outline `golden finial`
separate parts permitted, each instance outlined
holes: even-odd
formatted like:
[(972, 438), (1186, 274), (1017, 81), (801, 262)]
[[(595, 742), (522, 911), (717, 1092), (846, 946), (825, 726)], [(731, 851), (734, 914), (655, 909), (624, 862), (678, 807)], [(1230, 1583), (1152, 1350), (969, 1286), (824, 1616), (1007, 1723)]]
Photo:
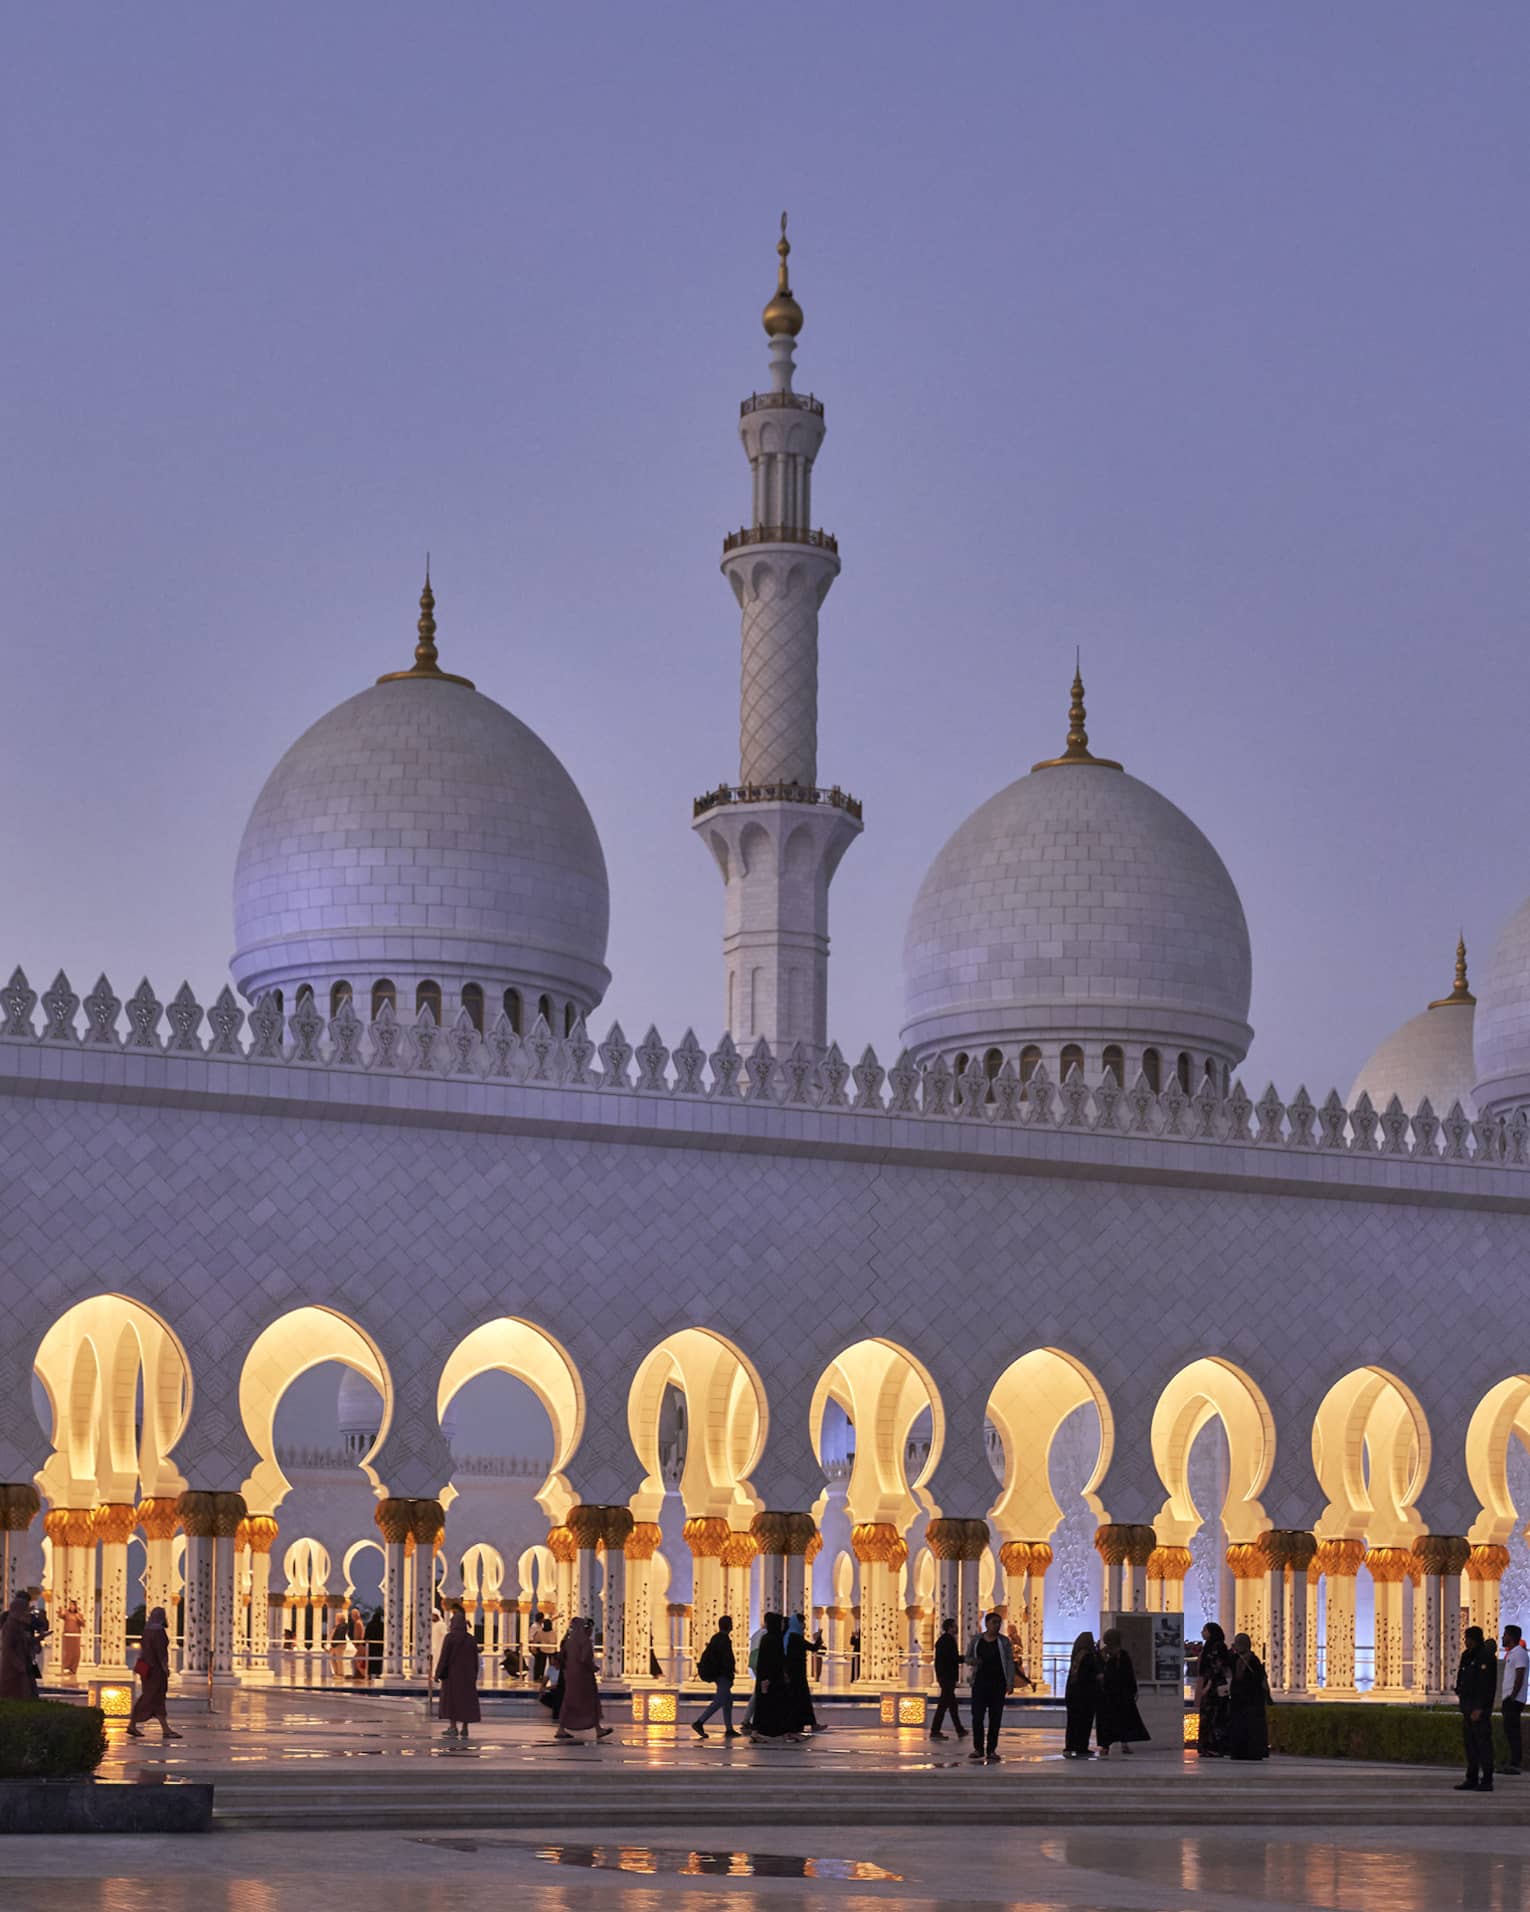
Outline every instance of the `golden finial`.
[(791, 249), (787, 236), (787, 214), (783, 210), (777, 251), (779, 256), (778, 283), (775, 295), (765, 308), (762, 316), (765, 332), (772, 337), (783, 335), (795, 338), (802, 328), (805, 316), (790, 289), (787, 260)]
[(1065, 749), (1061, 756), (1034, 764), (1033, 771), (1072, 764), (1089, 764), (1098, 767), (1122, 770), (1120, 762), (1095, 757), (1089, 750), (1083, 684), (1080, 661), (1076, 653), (1076, 667), (1071, 689), (1069, 724)]
[(1455, 969), (1454, 986), (1448, 995), (1429, 1004), (1430, 1009), (1449, 1006), (1475, 1006), (1476, 999), (1468, 984), (1466, 944), (1463, 930), (1458, 939)]
[(425, 678), (474, 688), (472, 681), (464, 677), (442, 671), (439, 666), (436, 641), (435, 602), (430, 576), (429, 557), (427, 553), (424, 585), (420, 596), (414, 664), (409, 670), (383, 674), (376, 682), (381, 683)]

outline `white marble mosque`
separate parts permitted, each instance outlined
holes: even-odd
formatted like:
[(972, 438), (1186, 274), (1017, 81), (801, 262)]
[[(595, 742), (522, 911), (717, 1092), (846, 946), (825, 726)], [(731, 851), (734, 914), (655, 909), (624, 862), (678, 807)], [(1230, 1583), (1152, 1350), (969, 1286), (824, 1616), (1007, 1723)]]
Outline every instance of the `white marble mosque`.
[[(818, 621), (841, 557), (811, 508), (826, 411), (792, 382), (802, 312), (789, 287), (784, 223), (778, 289), (765, 310), (770, 380), (740, 408), (753, 499), (721, 562), (742, 614), (740, 769), (694, 802), (692, 823), (724, 886), (722, 987), (684, 1032), (603, 1025), (609, 892), (597, 821), (549, 743), (441, 662), (428, 578), (413, 661), (316, 719), (257, 795), (235, 862), (233, 982), (214, 995), (11, 976), (0, 997), (0, 1236), (8, 1333), (0, 1352), (0, 1503), (6, 1580), (82, 1604), (88, 1668), (123, 1669), (126, 1615), (144, 1599), (180, 1608), (183, 1677), (264, 1681), (301, 1656), (333, 1608), (365, 1590), (383, 1606), (387, 1678), (424, 1677), (432, 1602), (462, 1597), (494, 1643), (516, 1639), (533, 1605), (599, 1617), (608, 1679), (683, 1674), (720, 1613), (801, 1605), (826, 1629), (834, 1678), (876, 1687), (917, 1675), (939, 1616), (1003, 1604), (1032, 1662), (1104, 1606), (1214, 1613), (1254, 1634), (1284, 1694), (1431, 1694), (1448, 1685), (1464, 1612), (1492, 1626), (1505, 1593), (1525, 1613), (1530, 1357), (1517, 1309), (1530, 1261), (1530, 901), (1507, 921), (1474, 999), (1460, 948), (1454, 987), (1380, 1044), (1347, 1097), (1244, 1087), (1253, 956), (1238, 887), (1206, 834), (1144, 777), (1173, 767), (1139, 737), (1126, 767), (1092, 751), (1078, 678), (1066, 727), (1037, 722), (1033, 765), (958, 825), (909, 899), (904, 1027), (882, 1052), (846, 1057), (830, 1038), (829, 888), (873, 813), (818, 767)], [(533, 1399), (545, 1437), (475, 1458), (454, 1448), (454, 1403), (488, 1374)], [(304, 1449), (277, 1433), (287, 1392), (322, 1367), (337, 1395), (332, 1442)]]

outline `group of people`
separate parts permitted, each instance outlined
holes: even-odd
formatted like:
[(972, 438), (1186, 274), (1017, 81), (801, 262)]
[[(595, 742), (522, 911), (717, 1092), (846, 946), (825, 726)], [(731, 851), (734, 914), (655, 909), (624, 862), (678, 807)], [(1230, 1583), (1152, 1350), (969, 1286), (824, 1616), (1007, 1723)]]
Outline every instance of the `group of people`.
[(1492, 1792), (1494, 1786), (1495, 1764), (1493, 1717), (1495, 1702), (1499, 1708), (1507, 1751), (1506, 1762), (1495, 1770), (1503, 1776), (1520, 1776), (1522, 1769), (1522, 1717), (1530, 1684), (1530, 1658), (1520, 1626), (1511, 1624), (1502, 1631), (1502, 1660), (1480, 1626), (1468, 1626), (1454, 1686), (1462, 1719), (1466, 1772), (1456, 1791)]
[(821, 1641), (808, 1642), (802, 1613), (786, 1616), (775, 1611), (764, 1615), (761, 1628), (751, 1637), (747, 1667), (754, 1680), (740, 1727), (734, 1727), (733, 1712), (738, 1674), (731, 1616), (721, 1616), (716, 1631), (697, 1661), (697, 1677), (714, 1685), (714, 1698), (691, 1724), (697, 1738), (707, 1739), (706, 1722), (721, 1712), (725, 1739), (747, 1736), (755, 1743), (798, 1741), (824, 1729), (814, 1710), (809, 1671), (809, 1655), (823, 1652)]
[(1080, 1632), (1073, 1643), (1065, 1687), (1065, 1757), (1084, 1760), (1094, 1756), (1090, 1743), (1092, 1736), (1099, 1757), (1108, 1757), (1114, 1745), (1122, 1755), (1131, 1755), (1134, 1745), (1151, 1739), (1137, 1705), (1137, 1680), (1132, 1660), (1116, 1629), (1106, 1629), (1097, 1644), (1091, 1631)]
[(1200, 1757), (1255, 1761), (1269, 1757), (1268, 1716), (1270, 1693), (1266, 1669), (1253, 1648), (1249, 1634), (1239, 1631), (1229, 1646), (1223, 1628), (1213, 1621), (1203, 1627), (1195, 1681), (1195, 1698), (1198, 1714), (1197, 1752)]
[[(539, 1613), (530, 1642), (539, 1701), (547, 1707), (556, 1724), (555, 1739), (568, 1743), (587, 1731), (597, 1743), (613, 1733), (603, 1720), (594, 1649), (594, 1621), (586, 1617), (572, 1620), (558, 1645), (551, 1646), (551, 1632)], [(481, 1722), (478, 1688), (480, 1646), (461, 1606), (446, 1615), (438, 1612), (432, 1629), (435, 1641), (434, 1677), (439, 1686), (441, 1717), (447, 1722), (443, 1737), (467, 1741), (470, 1727)]]
[(376, 1607), (369, 1617), (364, 1617), (360, 1609), (354, 1605), (338, 1617), (330, 1636), (328, 1651), (334, 1678), (365, 1682), (378, 1678), (382, 1672), (384, 1637), (384, 1614), (381, 1606)]

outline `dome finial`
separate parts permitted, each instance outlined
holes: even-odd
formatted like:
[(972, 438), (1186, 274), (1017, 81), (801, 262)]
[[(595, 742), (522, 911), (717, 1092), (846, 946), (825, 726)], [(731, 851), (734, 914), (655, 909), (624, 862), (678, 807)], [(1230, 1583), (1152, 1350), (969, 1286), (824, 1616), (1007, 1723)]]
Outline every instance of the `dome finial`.
[(775, 295), (765, 308), (762, 317), (764, 328), (768, 336), (795, 338), (802, 328), (804, 315), (790, 288), (787, 260), (791, 249), (787, 236), (787, 213), (782, 211), (780, 237), (776, 248), (779, 258), (778, 283)]
[(430, 559), (427, 551), (424, 583), (420, 598), (414, 663), (409, 670), (387, 673), (375, 680), (380, 683), (426, 678), (474, 688), (472, 681), (464, 677), (442, 671), (439, 666), (436, 639), (435, 602), (430, 575)]
[(1034, 764), (1032, 771), (1071, 764), (1089, 764), (1098, 767), (1122, 770), (1120, 762), (1098, 758), (1089, 751), (1083, 680), (1081, 676), (1081, 655), (1076, 649), (1076, 667), (1071, 689), (1068, 730), (1065, 750), (1061, 756)]
[(1456, 955), (1454, 986), (1448, 995), (1429, 1004), (1430, 1009), (1448, 1006), (1475, 1006), (1476, 999), (1468, 985), (1467, 955), (1463, 929), (1459, 934)]

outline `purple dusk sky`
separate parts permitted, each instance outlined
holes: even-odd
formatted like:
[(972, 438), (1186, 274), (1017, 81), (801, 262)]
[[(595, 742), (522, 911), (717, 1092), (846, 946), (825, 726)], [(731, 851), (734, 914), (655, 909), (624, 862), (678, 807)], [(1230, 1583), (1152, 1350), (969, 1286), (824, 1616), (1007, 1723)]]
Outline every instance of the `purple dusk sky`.
[(369, 4), (10, 7), (5, 28), (2, 513), (6, 714), (0, 958), (32, 975), (215, 993), (227, 975), (232, 860), (246, 814), (277, 756), (320, 713), (409, 657), (424, 550), (432, 550), (444, 661), (526, 719), (565, 760), (595, 814), (612, 876), (611, 994), (596, 1021), (715, 1038), (721, 1022), (721, 884), (689, 827), (692, 794), (736, 773), (738, 619), (717, 558), (748, 506), (736, 405), (767, 378), (759, 311), (772, 286), (777, 215), (791, 208), (794, 284), (807, 313), (797, 381), (828, 403), (816, 507), (845, 561), (823, 616), (820, 775), (863, 796), (868, 824), (833, 888), (830, 1026), (846, 1050), (897, 1051), (903, 921), (926, 864), (968, 811), (1062, 743), (1074, 645), (1082, 646), (1094, 742), (1197, 819), (1241, 887), (1255, 952), (1251, 1087), (1344, 1089), (1374, 1041), (1447, 987), (1458, 922), (1478, 962), (1526, 890), (1526, 244), (1530, 12), (1519, 0), (828, 6)]

